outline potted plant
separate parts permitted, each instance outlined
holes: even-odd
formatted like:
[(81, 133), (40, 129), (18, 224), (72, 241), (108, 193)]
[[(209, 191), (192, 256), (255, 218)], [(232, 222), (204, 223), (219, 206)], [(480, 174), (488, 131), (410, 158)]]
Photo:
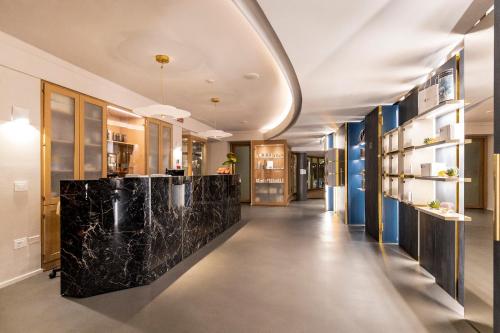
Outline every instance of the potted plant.
[(223, 164), (224, 166), (228, 166), (230, 169), (231, 174), (234, 174), (235, 170), (234, 171), (234, 167), (237, 162), (237, 157), (235, 153), (234, 153), (231, 152), (226, 155), (227, 159)]

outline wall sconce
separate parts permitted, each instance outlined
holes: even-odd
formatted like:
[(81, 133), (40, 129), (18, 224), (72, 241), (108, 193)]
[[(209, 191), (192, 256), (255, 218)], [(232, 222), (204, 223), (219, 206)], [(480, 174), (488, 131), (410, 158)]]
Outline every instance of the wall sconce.
[(30, 111), (29, 109), (23, 108), (13, 105), (12, 108), (11, 116), (11, 120), (16, 122), (17, 123), (29, 125), (30, 123), (29, 114), (30, 116)]

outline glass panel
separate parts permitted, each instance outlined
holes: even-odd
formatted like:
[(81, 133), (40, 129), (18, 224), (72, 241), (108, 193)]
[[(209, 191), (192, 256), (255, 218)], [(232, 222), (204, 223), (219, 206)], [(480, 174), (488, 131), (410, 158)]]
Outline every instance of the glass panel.
[(188, 175), (188, 138), (183, 138), (182, 141), (182, 167), (185, 173), (185, 175)]
[(203, 142), (193, 141), (192, 150), (192, 175), (195, 176), (201, 176), (203, 172), (204, 155), (204, 151), (205, 143)]
[(159, 156), (158, 157), (159, 146), (158, 148), (159, 142), (159, 125), (150, 122), (149, 127), (149, 137), (148, 160), (148, 166), (149, 170), (148, 171), (149, 174), (159, 174), (158, 166)]
[(284, 183), (285, 181), (285, 152), (283, 144), (268, 144), (266, 145), (256, 145), (255, 148), (254, 158), (255, 184), (255, 203), (280, 203), (286, 200)]
[(59, 196), (59, 188), (60, 180), (74, 179), (74, 157), (75, 137), (75, 99), (71, 97), (66, 96), (55, 93), (51, 93), (51, 195), (55, 197)]
[(164, 170), (160, 171), (165, 172), (167, 168), (171, 168), (171, 129), (168, 127), (163, 126), (165, 127), (162, 127), (162, 166)]
[(99, 179), (102, 175), (102, 125), (103, 127), (102, 121), (103, 111), (102, 107), (85, 101), (84, 106), (84, 136), (83, 140), (84, 146), (84, 179)]

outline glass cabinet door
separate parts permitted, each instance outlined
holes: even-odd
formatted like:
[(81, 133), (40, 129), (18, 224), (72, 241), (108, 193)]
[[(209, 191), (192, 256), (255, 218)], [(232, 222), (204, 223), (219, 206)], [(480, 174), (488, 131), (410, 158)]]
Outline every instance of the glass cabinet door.
[(44, 188), (46, 204), (56, 204), (60, 193), (59, 185), (61, 180), (70, 179), (78, 179), (78, 175), (79, 171), (77, 165), (78, 160), (76, 139), (78, 136), (78, 108), (79, 98), (77, 94), (55, 86), (45, 85), (45, 93), (44, 134), (44, 142), (46, 150), (44, 156), (45, 183)]
[(161, 173), (165, 172), (167, 168), (172, 168), (171, 160), (172, 152), (172, 130), (170, 126), (162, 125), (161, 128), (161, 156), (162, 154), (161, 161)]
[(82, 112), (82, 123), (81, 140), (82, 147), (81, 154), (81, 166), (82, 170), (81, 174), (84, 179), (98, 179), (104, 176), (103, 169), (103, 127), (105, 110), (105, 106), (102, 102), (85, 97), (82, 100), (82, 104), (81, 108)]
[(205, 148), (205, 143), (200, 141), (193, 140), (192, 145), (192, 175), (195, 176), (201, 176), (203, 173), (204, 168)]
[(148, 121), (148, 174), (156, 174), (160, 173), (159, 170), (159, 136), (160, 128), (159, 124), (154, 122)]

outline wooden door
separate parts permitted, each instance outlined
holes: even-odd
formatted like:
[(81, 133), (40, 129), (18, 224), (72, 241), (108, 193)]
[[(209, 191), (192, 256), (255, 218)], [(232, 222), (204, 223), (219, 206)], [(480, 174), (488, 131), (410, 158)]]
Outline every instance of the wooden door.
[(80, 170), (79, 165), (79, 95), (70, 90), (50, 84), (44, 82), (43, 89), (43, 106), (42, 157), (42, 218), (41, 223), (42, 235), (42, 269), (50, 269), (59, 265), (60, 247), (60, 230), (59, 217), (57, 213), (57, 206), (59, 202), (60, 189), (59, 188), (60, 180), (69, 179), (78, 179)]
[(466, 178), (471, 178), (471, 182), (465, 183), (464, 194), (464, 200), (465, 208), (471, 208), (484, 209), (484, 183), (485, 153), (484, 149), (485, 145), (485, 137), (469, 137), (473, 141), (469, 144), (465, 145), (465, 163), (464, 174)]
[(241, 194), (240, 201), (248, 204), (251, 200), (251, 149), (250, 142), (242, 142), (240, 143), (231, 143), (231, 152), (235, 153), (237, 157), (237, 162), (235, 165), (235, 174), (239, 174), (241, 179)]

